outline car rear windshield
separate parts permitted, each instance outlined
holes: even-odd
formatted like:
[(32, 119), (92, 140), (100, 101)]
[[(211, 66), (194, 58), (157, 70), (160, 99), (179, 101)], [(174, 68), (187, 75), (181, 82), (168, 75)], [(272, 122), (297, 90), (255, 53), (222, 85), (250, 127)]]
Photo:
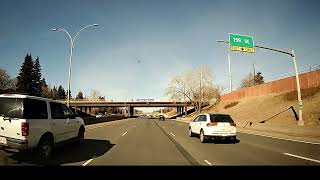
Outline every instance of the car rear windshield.
[(225, 122), (234, 123), (234, 122), (230, 116), (228, 115), (210, 115), (210, 118), (211, 122)]
[(1, 97), (0, 100), (0, 116), (4, 117), (17, 118), (22, 118), (23, 116), (23, 99), (19, 98), (9, 98)]

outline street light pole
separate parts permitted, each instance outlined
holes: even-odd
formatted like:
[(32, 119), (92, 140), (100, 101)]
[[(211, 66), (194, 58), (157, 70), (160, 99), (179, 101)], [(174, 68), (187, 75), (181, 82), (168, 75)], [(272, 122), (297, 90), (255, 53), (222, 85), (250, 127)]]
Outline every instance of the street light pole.
[(296, 61), (296, 57), (293, 49), (292, 51), (292, 55), (294, 56), (292, 56), (295, 69), (296, 79), (297, 86), (298, 100), (298, 104), (299, 116), (298, 125), (299, 125), (303, 126), (304, 124), (304, 122), (302, 118), (302, 101), (301, 96), (300, 83), (298, 73)]
[(228, 57), (229, 71), (229, 92), (232, 92), (232, 81), (231, 66), (230, 53), (228, 53)]
[[(281, 50), (268, 47), (254, 45), (254, 47), (264, 49), (273, 51), (278, 52), (285, 54), (287, 54), (291, 56), (292, 57), (295, 69), (295, 73), (297, 86), (298, 102), (299, 116), (298, 125), (303, 126), (304, 126), (304, 123), (302, 115), (302, 103), (301, 94), (300, 85), (299, 76), (296, 63), (296, 56), (293, 49), (291, 52), (288, 52)], [(227, 41), (221, 40), (216, 41), (220, 43), (225, 43), (229, 44), (229, 42)]]
[(56, 29), (56, 28), (52, 30), (55, 31), (61, 31), (65, 32), (68, 36), (70, 40), (70, 55), (69, 60), (68, 77), (68, 83), (67, 100), (67, 105), (69, 108), (70, 102), (70, 98), (71, 82), (71, 73), (72, 59), (74, 44), (76, 38), (79, 34), (80, 32), (89, 27), (96, 26), (98, 26), (98, 24), (90, 24), (92, 25), (88, 25), (79, 30), (76, 35), (72, 38), (70, 34), (67, 30), (60, 28)]

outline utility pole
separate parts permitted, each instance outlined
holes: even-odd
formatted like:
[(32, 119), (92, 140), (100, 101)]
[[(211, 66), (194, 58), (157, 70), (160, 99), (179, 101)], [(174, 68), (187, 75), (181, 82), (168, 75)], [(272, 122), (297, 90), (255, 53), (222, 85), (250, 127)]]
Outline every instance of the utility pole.
[(202, 88), (203, 90), (202, 85), (202, 80), (203, 76), (202, 67), (200, 69), (200, 100), (199, 107), (199, 111), (201, 114), (201, 110), (202, 102), (203, 95)]
[(255, 64), (253, 62), (253, 85), (255, 85), (256, 84), (255, 79), (255, 73), (256, 75), (255, 70)]
[(292, 50), (292, 57), (295, 69), (296, 79), (297, 86), (298, 100), (298, 104), (299, 116), (298, 125), (303, 126), (304, 124), (304, 122), (302, 118), (302, 108), (303, 108), (301, 96), (300, 85), (299, 76), (297, 68), (296, 60), (296, 56), (294, 52), (294, 50)]
[(228, 57), (229, 71), (229, 92), (232, 92), (232, 81), (231, 66), (230, 53), (228, 53)]

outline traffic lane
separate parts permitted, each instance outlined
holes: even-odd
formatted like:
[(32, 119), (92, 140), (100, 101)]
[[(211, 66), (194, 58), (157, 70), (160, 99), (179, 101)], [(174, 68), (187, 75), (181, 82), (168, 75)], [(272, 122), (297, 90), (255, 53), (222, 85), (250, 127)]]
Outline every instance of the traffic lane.
[[(108, 146), (109, 148), (108, 150), (112, 148), (116, 145), (115, 142), (116, 142), (118, 138), (120, 138), (123, 133), (126, 132), (130, 131), (130, 129), (134, 128), (139, 125), (139, 122), (133, 120), (136, 120), (132, 118), (129, 119), (127, 119), (110, 122), (104, 123), (103, 124), (86, 126), (85, 140), (86, 139), (95, 139), (104, 140), (109, 142)], [(72, 163), (67, 163), (64, 165), (84, 165), (89, 161), (92, 159), (96, 158), (103, 155), (109, 151), (104, 151), (105, 152), (98, 156), (96, 155), (90, 156), (86, 156), (83, 161), (80, 161)], [(101, 148), (99, 149), (95, 149), (96, 151), (101, 150), (99, 151), (103, 150)]]
[[(237, 133), (237, 138), (243, 140), (240, 142), (253, 146), (257, 146), (262, 148), (281, 153), (288, 153), (297, 155), (314, 159), (319, 160), (320, 154), (320, 145), (293, 141), (282, 139), (276, 139), (274, 138), (255, 135), (238, 132)], [(186, 132), (188, 129), (189, 124), (185, 123), (183, 124), (182, 124)], [(176, 121), (172, 122), (176, 124), (181, 124)]]
[(110, 150), (107, 154), (94, 159), (89, 165), (187, 165), (191, 164), (188, 161), (181, 153), (174, 144), (155, 123), (153, 119), (138, 119), (135, 121), (139, 121), (142, 123), (140, 125), (130, 131), (129, 131), (115, 142), (116, 146)]
[[(127, 130), (136, 124), (129, 120), (131, 119), (127, 119), (122, 122), (111, 122), (101, 125), (89, 126), (89, 128), (86, 127), (85, 139), (83, 144), (79, 146), (76, 146), (75, 143), (67, 144), (63, 146), (57, 147), (54, 153), (52, 158), (49, 160), (42, 160), (37, 157), (36, 153), (32, 152), (20, 152), (4, 151), (0, 151), (0, 165), (62, 165), (66, 164), (73, 165), (81, 165), (89, 159), (100, 156), (108, 152), (114, 145), (111, 141), (114, 141), (122, 132)], [(105, 134), (101, 137), (100, 134)]]
[[(233, 144), (229, 144), (221, 143), (217, 144), (210, 142), (203, 145), (197, 137), (191, 138), (188, 135), (188, 125), (189, 124), (175, 121), (170, 121), (163, 122), (159, 122), (166, 130), (171, 132), (175, 135), (174, 138), (196, 159), (203, 164), (209, 164), (205, 161), (211, 162), (211, 164), (224, 165), (290, 165), (319, 165), (318, 163), (293, 157), (283, 154), (289, 150), (283, 150), (277, 151), (277, 147), (272, 147), (274, 144), (270, 144), (269, 139), (267, 140), (259, 137), (255, 137), (248, 139), (247, 134), (238, 133), (237, 136), (239, 143)], [(294, 142), (275, 142), (275, 144), (282, 144), (292, 143)], [(271, 141), (280, 141), (275, 139), (271, 139)]]

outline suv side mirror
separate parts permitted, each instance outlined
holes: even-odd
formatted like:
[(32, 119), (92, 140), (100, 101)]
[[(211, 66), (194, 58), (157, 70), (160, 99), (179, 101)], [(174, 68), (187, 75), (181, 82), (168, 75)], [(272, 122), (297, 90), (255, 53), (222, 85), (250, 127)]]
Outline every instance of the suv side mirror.
[(76, 116), (75, 115), (71, 115), (71, 114), (66, 117), (70, 119), (75, 119)]

